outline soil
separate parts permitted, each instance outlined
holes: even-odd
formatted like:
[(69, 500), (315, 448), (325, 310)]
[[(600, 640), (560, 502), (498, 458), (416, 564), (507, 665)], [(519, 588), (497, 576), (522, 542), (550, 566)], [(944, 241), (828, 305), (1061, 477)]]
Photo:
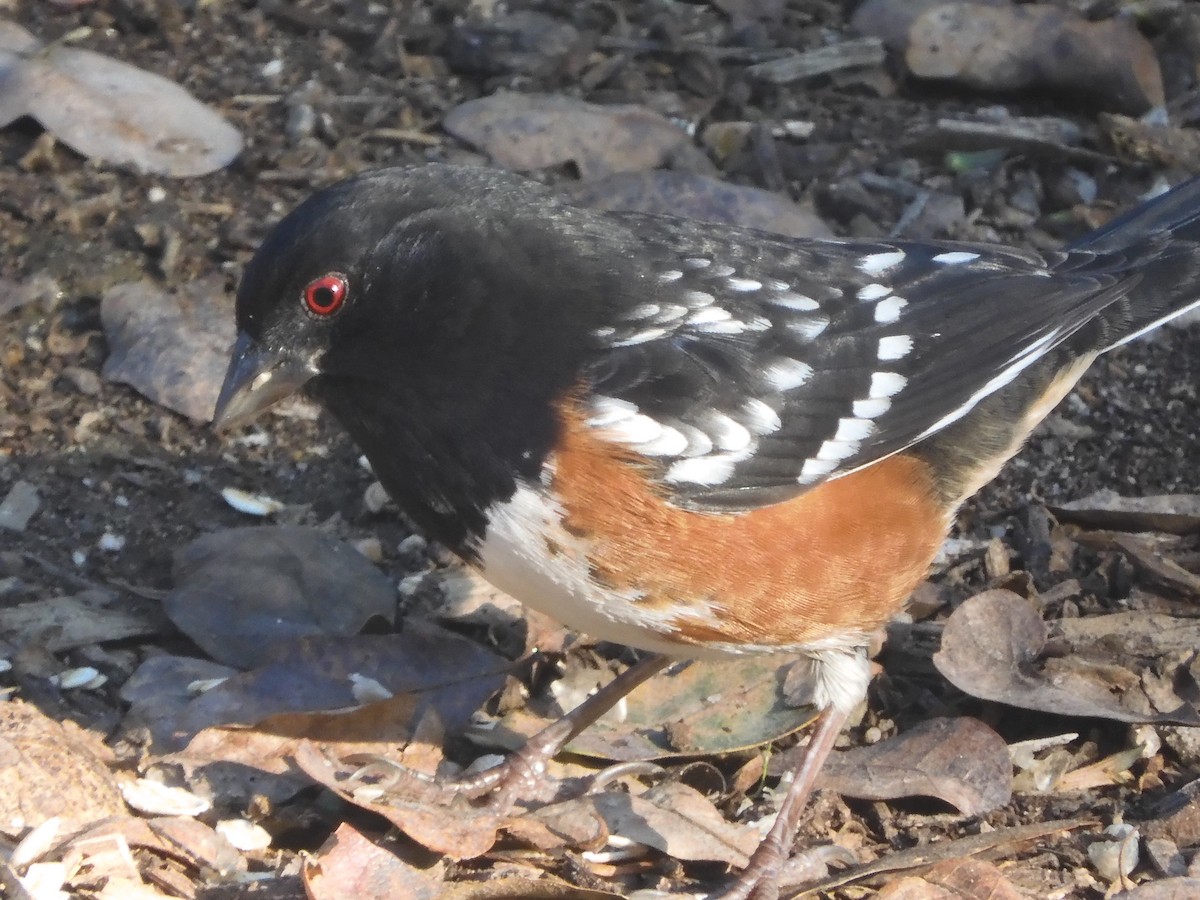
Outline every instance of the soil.
[[(57, 296), (0, 316), (0, 498), (20, 479), (36, 485), (42, 507), (24, 531), (0, 533), (0, 605), (103, 586), (138, 608), (157, 608), (156, 592), (170, 587), (171, 552), (201, 533), (247, 524), (218, 494), (229, 485), (267, 494), (288, 504), (290, 519), (323, 526), (348, 539), (381, 538), (384, 570), (397, 580), (414, 571), (414, 561), (395, 550), (409, 529), (393, 511), (371, 512), (362, 500), (371, 478), (335, 425), (303, 405), (266, 421), (253, 440), (229, 441), (98, 376), (107, 351), (99, 319), (100, 295), (113, 284), (146, 277), (169, 288), (218, 271), (231, 289), (257, 243), (283, 212), (318, 187), (365, 168), (430, 160), (482, 161), (437, 128), (449, 108), (500, 88), (566, 93), (599, 102), (644, 103), (690, 122), (808, 120), (816, 126), (808, 141), (778, 141), (769, 165), (750, 151), (722, 162), (724, 178), (762, 187), (782, 186), (793, 197), (810, 199), (838, 235), (888, 235), (908, 208), (897, 194), (863, 192), (858, 177), (868, 171), (963, 199), (965, 213), (904, 231), (902, 236), (992, 240), (1042, 248), (1084, 232), (1089, 221), (1130, 205), (1169, 172), (1149, 164), (1122, 162), (1103, 144), (1096, 111), (1050, 96), (991, 97), (912, 84), (895, 73), (864, 78), (820, 78), (780, 88), (746, 79), (743, 63), (669, 51), (685, 37), (714, 45), (812, 47), (849, 28), (843, 4), (810, 0), (788, 3), (780, 20), (737, 25), (709, 3), (534, 3), (535, 7), (592, 35), (652, 41), (665, 52), (633, 52), (599, 87), (583, 88), (575, 61), (512, 74), (473, 70), (455, 53), (457, 28), (492, 4), (450, 0), (279, 3), (226, 0), (179, 4), (124, 0), (78, 5), (0, 0), (0, 9), (46, 41), (88, 27), (79, 44), (165, 75), (224, 113), (246, 135), (246, 150), (231, 167), (206, 177), (176, 180), (113, 170), (53, 145), (29, 119), (0, 131), (0, 276), (18, 283), (50, 275), (61, 289)], [(1200, 493), (1197, 397), (1200, 363), (1195, 329), (1164, 329), (1101, 360), (998, 480), (972, 501), (962, 517), (962, 534), (1009, 544), (1015, 564), (1032, 509), (1110, 489), (1129, 495)], [(111, 735), (121, 721), (120, 685), (148, 653), (195, 650), (166, 624), (161, 638), (80, 649), (57, 659), (0, 643), (0, 657), (20, 661), (0, 679), (53, 715)], [(1013, 152), (989, 170), (955, 170), (946, 153), (907, 140), (941, 119), (966, 117), (1000, 105), (1013, 114), (1058, 116), (1078, 124), (1094, 154), (1087, 163), (1066, 154)], [(875, 841), (899, 850), (959, 831), (933, 804), (817, 803), (804, 834), (817, 838), (853, 822)], [(981, 708), (927, 673), (893, 673), (863, 723), (916, 720), (936, 708), (978, 713)], [(1034, 896), (1102, 896), (1104, 885), (1071, 874), (1088, 866), (1082, 843), (1066, 839), (1039, 851), (1023, 850), (1022, 888)], [(1135, 816), (1153, 800), (1112, 788), (1059, 798), (1024, 797), (988, 820), (996, 825), (1072, 816)], [(1008, 740), (1081, 728), (1080, 724), (991, 709), (991, 722)], [(58, 692), (42, 677), (66, 665), (98, 666), (111, 680), (100, 692)], [(952, 597), (964, 596), (988, 580), (979, 565), (943, 583)], [(1104, 747), (1122, 746), (1126, 726), (1096, 722), (1082, 725)], [(1079, 172), (1096, 182), (1097, 200), (1080, 204), (1061, 187)], [(318, 828), (287, 846), (288, 853), (317, 846), (329, 832)], [(1167, 81), (1172, 99), (1195, 87), (1181, 74)], [(1099, 563), (1084, 556), (1074, 577), (1087, 582)], [(1161, 793), (1185, 783), (1194, 772), (1182, 764)], [(573, 179), (566, 167), (538, 175), (555, 183)], [(118, 552), (100, 549), (105, 534), (125, 539)], [(428, 136), (420, 140), (396, 138), (397, 128)], [(296, 125), (311, 110), (311, 129)]]

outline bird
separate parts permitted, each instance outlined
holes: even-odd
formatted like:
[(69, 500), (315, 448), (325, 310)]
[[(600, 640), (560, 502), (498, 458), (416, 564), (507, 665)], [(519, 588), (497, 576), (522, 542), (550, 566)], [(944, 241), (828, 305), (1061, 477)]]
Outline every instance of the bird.
[(787, 653), (806, 661), (818, 714), (814, 733), (771, 829), (744, 870), (712, 897), (772, 896), (818, 772), (870, 682), (869, 641), (925, 578), (961, 504), (990, 480), (1100, 355), (1200, 305), (1200, 178), (1184, 182), (1059, 250), (1043, 252), (993, 244), (940, 241), (804, 239), (663, 215), (600, 211), (573, 206), (547, 186), (494, 168), (430, 164), (363, 172), (313, 194), (275, 225), (245, 268), (235, 300), (238, 335), (213, 418), (217, 428), (233, 428), (301, 389), (323, 404), (363, 452), (388, 493), (420, 529), (452, 550), (498, 589), (582, 632), (647, 652), (636, 664), (495, 768), (453, 783), (454, 790), (509, 796), (543, 774), (548, 759), (630, 690), (673, 660)]

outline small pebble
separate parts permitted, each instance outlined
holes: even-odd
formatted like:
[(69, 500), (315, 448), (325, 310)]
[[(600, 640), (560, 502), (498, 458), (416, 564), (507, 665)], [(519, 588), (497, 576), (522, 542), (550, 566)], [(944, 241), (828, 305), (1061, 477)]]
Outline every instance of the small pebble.
[(1139, 831), (1131, 825), (1121, 823), (1110, 825), (1104, 833), (1108, 840), (1101, 840), (1091, 844), (1086, 852), (1101, 876), (1112, 884), (1128, 876), (1137, 867), (1139, 860)]
[(100, 550), (106, 552), (119, 552), (125, 547), (126, 539), (124, 536), (114, 534), (106, 531), (100, 538), (97, 545)]
[(367, 510), (372, 513), (378, 513), (388, 504), (389, 498), (381, 483), (374, 482), (369, 485), (364, 493), (363, 501)]
[(96, 689), (107, 682), (107, 678), (92, 666), (86, 666), (65, 670), (54, 677), (53, 681), (63, 690), (81, 689), (90, 690)]
[(83, 567), (87, 562), (88, 558), (86, 552), (79, 550), (75, 550), (71, 557), (74, 564), (78, 567)]
[(403, 599), (408, 599), (414, 596), (420, 588), (425, 579), (425, 573), (419, 573), (407, 576), (400, 581), (398, 585), (398, 593)]
[(34, 484), (21, 480), (14, 483), (0, 505), (0, 527), (19, 532), (24, 530), (32, 516), (36, 513), (40, 505), (40, 499)]
[(397, 546), (397, 553), (403, 557), (418, 557), (423, 555), (428, 547), (428, 543), (424, 536), (414, 533), (402, 540)]
[(226, 487), (221, 490), (221, 495), (228, 505), (239, 512), (252, 516), (265, 517), (273, 515), (285, 509), (284, 503), (265, 495), (255, 495), (239, 489)]
[(245, 819), (218, 820), (214, 829), (239, 851), (246, 852), (262, 851), (270, 847), (272, 839), (270, 833), (260, 826)]
[(152, 815), (198, 816), (211, 808), (211, 802), (182, 788), (169, 786), (147, 778), (140, 778), (135, 781), (124, 781), (120, 783), (121, 792), (127, 804), (137, 811)]
[(147, 198), (150, 203), (159, 203), (166, 199), (167, 193), (163, 187), (156, 185), (150, 188), (147, 192)]
[(366, 538), (354, 542), (353, 546), (358, 552), (373, 563), (380, 563), (383, 559), (383, 554), (382, 545), (379, 539), (375, 538)]
[(277, 58), (269, 61), (262, 66), (261, 73), (262, 77), (270, 79), (276, 78), (281, 75), (284, 69), (284, 64), (282, 59)]

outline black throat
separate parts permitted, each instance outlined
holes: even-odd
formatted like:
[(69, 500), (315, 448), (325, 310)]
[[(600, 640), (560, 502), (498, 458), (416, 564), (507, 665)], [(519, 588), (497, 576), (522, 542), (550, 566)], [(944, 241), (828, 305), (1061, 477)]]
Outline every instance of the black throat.
[[(397, 231), (393, 241), (380, 244), (380, 267), (370, 286), (372, 309), (352, 333), (338, 336), (311, 388), (361, 447), (388, 493), (428, 534), (470, 560), (486, 530), (488, 509), (513, 497), (520, 479), (537, 482), (560, 434), (562, 403), (587, 380), (597, 349), (596, 329), (609, 321), (620, 290), (631, 283), (620, 254), (603, 251), (614, 244), (606, 235), (580, 232), (598, 221), (571, 210), (549, 209), (540, 216), (495, 223), (461, 222), (436, 213)], [(418, 229), (422, 251), (417, 258), (400, 251)]]

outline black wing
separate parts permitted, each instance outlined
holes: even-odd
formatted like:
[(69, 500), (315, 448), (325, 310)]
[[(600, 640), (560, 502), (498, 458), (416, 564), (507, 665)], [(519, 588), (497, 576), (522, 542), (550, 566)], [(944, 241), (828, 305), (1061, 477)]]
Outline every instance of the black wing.
[(784, 501), (822, 482), (872, 464), (951, 424), (1061, 343), (1122, 294), (1134, 277), (1093, 264), (1096, 254), (1084, 252), (1039, 255), (988, 245), (799, 241), (753, 231), (719, 231), (687, 220), (623, 215), (648, 251), (641, 276), (645, 287), (597, 337), (604, 346), (591, 374), (594, 391), (590, 425), (647, 457), (671, 502), (690, 508), (738, 510)]

